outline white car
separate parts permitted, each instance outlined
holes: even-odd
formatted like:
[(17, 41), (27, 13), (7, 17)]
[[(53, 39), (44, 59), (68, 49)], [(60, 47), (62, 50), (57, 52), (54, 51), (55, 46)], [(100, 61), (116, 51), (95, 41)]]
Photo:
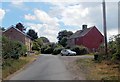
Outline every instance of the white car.
[(72, 55), (73, 56), (77, 55), (76, 54), (76, 52), (72, 51), (69, 49), (63, 49), (61, 52), (62, 57), (63, 55), (70, 56)]

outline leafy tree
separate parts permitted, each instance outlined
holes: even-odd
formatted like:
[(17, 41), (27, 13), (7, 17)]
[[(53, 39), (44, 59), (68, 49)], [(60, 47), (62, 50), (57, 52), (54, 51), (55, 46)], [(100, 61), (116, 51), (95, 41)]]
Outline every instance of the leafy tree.
[(119, 34), (114, 38), (116, 39), (117, 51), (120, 55), (120, 34)]
[[(68, 38), (74, 33), (71, 31), (64, 30), (59, 32), (57, 38), (58, 38), (58, 43), (60, 43), (61, 45), (65, 46), (67, 41), (65, 40)], [(61, 44), (63, 42), (63, 44)], [(63, 41), (61, 42), (61, 41)], [(65, 42), (64, 41), (65, 41)]]
[(17, 23), (15, 27), (21, 31), (24, 32), (26, 29), (23, 25), (22, 23)]
[(32, 50), (37, 50), (38, 52), (41, 48), (43, 44), (43, 42), (41, 38), (38, 38), (33, 41), (33, 45)]
[(3, 27), (0, 27), (1, 30), (3, 31), (7, 30)]
[(58, 34), (58, 37), (57, 37), (59, 41), (62, 40), (63, 37), (69, 37), (74, 33), (72, 31), (62, 30), (64, 31), (60, 31)]
[(117, 51), (114, 55), (113, 53), (113, 59), (115, 59), (120, 60), (120, 35), (119, 33), (116, 37), (115, 35), (116, 45)]
[(38, 37), (37, 33), (32, 29), (29, 29), (28, 33), (27, 31), (27, 35), (29, 35), (33, 41), (34, 40), (38, 38)]
[(36, 40), (35, 38), (35, 42), (37, 42), (40, 47), (43, 45), (43, 40), (41, 38), (37, 38)]
[(61, 41), (60, 39), (60, 43), (64, 48), (67, 44), (67, 38), (65, 37), (63, 37)]
[(41, 40), (42, 38), (43, 43), (50, 43), (49, 39), (45, 37), (40, 37)]
[(32, 50), (36, 50), (39, 51), (40, 49), (40, 47), (38, 43), (34, 41), (33, 42)]

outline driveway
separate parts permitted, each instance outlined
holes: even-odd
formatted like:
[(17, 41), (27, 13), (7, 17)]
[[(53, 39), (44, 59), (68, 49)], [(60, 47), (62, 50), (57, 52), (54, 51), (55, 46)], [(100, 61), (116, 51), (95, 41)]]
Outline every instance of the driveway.
[(71, 74), (70, 73), (66, 68), (64, 63), (60, 58), (59, 56), (56, 56), (48, 54), (41, 54), (37, 59), (36, 61), (35, 61), (24, 69), (24, 70), (19, 73), (15, 74), (12, 78), (9, 79), (11, 80), (72, 80)]

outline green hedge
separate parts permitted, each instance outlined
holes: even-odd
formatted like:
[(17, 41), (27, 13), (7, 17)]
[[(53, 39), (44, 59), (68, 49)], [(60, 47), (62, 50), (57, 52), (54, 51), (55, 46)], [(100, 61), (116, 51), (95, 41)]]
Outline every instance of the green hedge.
[(54, 50), (50, 47), (47, 47), (44, 51), (45, 54), (51, 54), (53, 51)]
[(55, 48), (53, 51), (53, 55), (55, 55), (60, 54), (60, 53), (63, 48)]
[(58, 44), (46, 44), (42, 46), (41, 49), (41, 53), (44, 54), (52, 54), (56, 55), (60, 53), (60, 52), (63, 47), (62, 45)]
[(88, 49), (86, 47), (82, 46), (76, 46), (78, 45), (74, 46), (70, 48), (71, 50), (76, 52), (77, 55), (83, 55), (88, 53)]
[(4, 36), (2, 36), (2, 56), (4, 59), (11, 58), (15, 59), (19, 59), (20, 56), (25, 54), (27, 50), (26, 47), (27, 46), (25, 46), (19, 42), (17, 41), (8, 40), (8, 38)]

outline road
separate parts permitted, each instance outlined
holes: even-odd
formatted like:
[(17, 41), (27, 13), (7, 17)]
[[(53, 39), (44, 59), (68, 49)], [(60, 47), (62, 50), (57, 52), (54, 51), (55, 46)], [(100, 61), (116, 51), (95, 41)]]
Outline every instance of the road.
[(39, 56), (36, 61), (35, 61), (24, 69), (24, 70), (16, 74), (11, 78), (9, 79), (12, 80), (72, 80), (71, 74), (70, 73), (66, 68), (64, 62), (59, 58), (61, 57), (47, 54), (43, 54)]

